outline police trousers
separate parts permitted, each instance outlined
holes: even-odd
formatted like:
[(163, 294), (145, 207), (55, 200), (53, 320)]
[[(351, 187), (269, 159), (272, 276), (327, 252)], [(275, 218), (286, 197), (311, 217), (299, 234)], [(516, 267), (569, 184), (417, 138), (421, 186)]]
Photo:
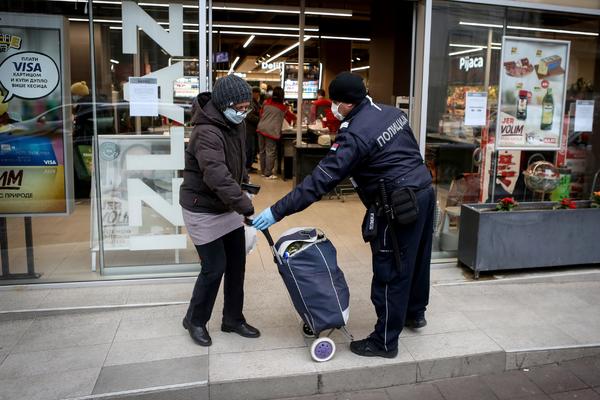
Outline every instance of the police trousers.
[(430, 273), (434, 212), (435, 208), (435, 195), (433, 188), (429, 187), (416, 193), (419, 210), (418, 218), (415, 222), (405, 225), (394, 224), (395, 235), (400, 249), (401, 269), (397, 267), (392, 242), (393, 238), (385, 216), (378, 217), (377, 238), (371, 241), (373, 272), (371, 291), (371, 299), (377, 313), (377, 320), (374, 330), (370, 337), (380, 348), (388, 351), (396, 349), (398, 345), (398, 339), (407, 318), (416, 318), (424, 315), (429, 299)]

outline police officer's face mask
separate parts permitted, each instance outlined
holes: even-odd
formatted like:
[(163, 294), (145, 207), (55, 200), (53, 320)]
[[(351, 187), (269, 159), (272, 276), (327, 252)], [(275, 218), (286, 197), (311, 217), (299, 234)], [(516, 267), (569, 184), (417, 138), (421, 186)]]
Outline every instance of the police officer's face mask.
[(331, 108), (331, 110), (334, 116), (340, 121), (344, 119), (344, 115), (342, 115), (339, 111), (339, 105), (342, 103), (332, 103)]

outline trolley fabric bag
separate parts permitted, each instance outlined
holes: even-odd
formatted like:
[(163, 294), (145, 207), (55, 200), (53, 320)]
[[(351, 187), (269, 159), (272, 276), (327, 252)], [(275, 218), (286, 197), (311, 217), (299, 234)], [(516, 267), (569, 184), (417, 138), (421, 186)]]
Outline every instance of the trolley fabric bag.
[(315, 228), (294, 228), (285, 232), (275, 245), (274, 249), (280, 257), (276, 257), (279, 272), (290, 295), (294, 307), (308, 327), (317, 335), (324, 330), (344, 327), (348, 321), (349, 313), (349, 290), (343, 273), (337, 264), (336, 251), (334, 246), (321, 231)]

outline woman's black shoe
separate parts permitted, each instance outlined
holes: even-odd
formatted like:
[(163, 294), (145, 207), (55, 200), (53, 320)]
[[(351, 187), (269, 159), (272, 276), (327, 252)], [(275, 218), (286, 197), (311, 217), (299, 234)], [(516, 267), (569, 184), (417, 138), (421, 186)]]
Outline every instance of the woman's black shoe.
[(187, 316), (183, 320), (183, 326), (189, 333), (194, 342), (199, 345), (207, 347), (211, 346), (212, 342), (211, 338), (205, 326), (195, 326), (188, 321)]
[(260, 335), (260, 331), (245, 322), (243, 322), (234, 326), (223, 323), (220, 329), (224, 332), (233, 332), (247, 338), (258, 338)]

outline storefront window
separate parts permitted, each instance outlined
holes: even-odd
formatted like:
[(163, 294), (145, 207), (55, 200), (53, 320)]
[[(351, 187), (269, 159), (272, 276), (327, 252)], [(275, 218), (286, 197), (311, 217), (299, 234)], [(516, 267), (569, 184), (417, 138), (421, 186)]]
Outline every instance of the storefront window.
[[(437, 192), (438, 214), (435, 236), (434, 258), (448, 258), (456, 255), (460, 225), (460, 205), (466, 203), (493, 202), (508, 196), (520, 201), (556, 200), (562, 197), (589, 198), (593, 176), (600, 166), (600, 147), (592, 125), (597, 118), (599, 67), (599, 22), (597, 18), (567, 14), (439, 1), (433, 3), (430, 79), (427, 109), (427, 128), (426, 160), (432, 171)], [(526, 186), (522, 172), (534, 161), (546, 160), (561, 168), (562, 185), (551, 193), (539, 193)], [(578, 106), (592, 111), (588, 121), (575, 122), (575, 114)], [(503, 109), (497, 110), (500, 98)], [(502, 73), (505, 77), (500, 88)]]

